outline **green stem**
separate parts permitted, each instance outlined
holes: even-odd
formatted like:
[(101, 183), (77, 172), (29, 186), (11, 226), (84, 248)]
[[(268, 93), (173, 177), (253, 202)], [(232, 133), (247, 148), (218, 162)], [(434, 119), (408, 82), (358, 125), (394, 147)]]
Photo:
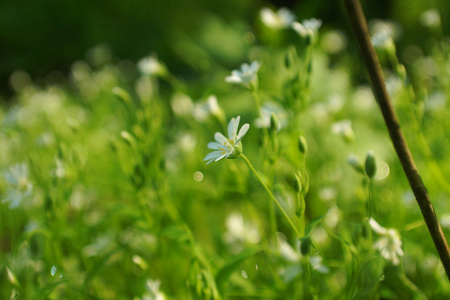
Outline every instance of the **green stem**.
[(254, 168), (251, 163), (248, 159), (244, 154), (241, 154), (241, 157), (245, 160), (249, 167), (263, 186), (265, 190), (266, 190), (270, 197), (275, 203), (282, 213), (293, 229), (297, 235), (297, 236), (301, 238), (302, 236), (300, 232), (280, 203), (273, 194)]
[(255, 101), (256, 106), (258, 115), (262, 114), (261, 113), (261, 107), (260, 100), (259, 98), (257, 89), (253, 88), (252, 89), (252, 94)]
[[(303, 267), (305, 273), (307, 284), (309, 288), (309, 292), (312, 299), (317, 300), (318, 300), (318, 296), (316, 291), (314, 287), (313, 287), (311, 275), (311, 264), (309, 260), (309, 255), (302, 257), (302, 261)], [(309, 298), (308, 295), (305, 295), (305, 298)]]
[(372, 215), (373, 211), (373, 180), (371, 179), (369, 179), (369, 187), (367, 205), (367, 213), (368, 219), (370, 219)]

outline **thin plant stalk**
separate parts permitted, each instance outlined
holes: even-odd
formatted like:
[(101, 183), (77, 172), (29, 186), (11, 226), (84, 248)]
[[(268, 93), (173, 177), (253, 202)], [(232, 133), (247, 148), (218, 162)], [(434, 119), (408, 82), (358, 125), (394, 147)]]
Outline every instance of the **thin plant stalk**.
[(241, 156), (245, 161), (254, 174), (263, 186), (265, 190), (266, 190), (270, 197), (275, 203), (282, 213), (298, 237), (301, 238), (302, 236), (299, 230), (280, 203), (276, 198), (268, 187), (259, 175), (257, 171), (256, 171), (251, 163), (248, 159), (244, 154), (241, 154)]

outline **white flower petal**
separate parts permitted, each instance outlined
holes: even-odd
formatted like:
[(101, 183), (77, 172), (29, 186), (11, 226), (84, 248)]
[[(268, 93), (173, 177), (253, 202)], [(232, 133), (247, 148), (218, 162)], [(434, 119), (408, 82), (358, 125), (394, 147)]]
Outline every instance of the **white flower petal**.
[(229, 143), (228, 139), (222, 134), (220, 132), (216, 132), (214, 136), (215, 140), (219, 143), (224, 145), (228, 145)]
[(242, 83), (242, 81), (241, 77), (239, 77), (234, 75), (230, 75), (232, 76), (227, 76), (225, 79), (226, 82), (231, 83)]
[(387, 233), (387, 229), (378, 224), (373, 218), (370, 218), (369, 221), (369, 223), (372, 229), (379, 234), (382, 235)]
[(229, 123), (228, 126), (228, 136), (230, 140), (234, 142), (236, 139), (237, 130), (239, 125), (240, 120), (240, 116), (235, 117), (237, 118), (232, 118)]
[(232, 153), (227, 153), (219, 157), (214, 160), (216, 162), (225, 157), (226, 158)]
[(207, 154), (203, 160), (204, 161), (212, 159), (216, 159), (216, 158), (221, 156), (225, 154), (223, 153), (225, 152), (217, 150), (219, 151), (214, 151)]
[(250, 68), (252, 72), (256, 73), (259, 70), (260, 66), (259, 62), (257, 61), (253, 61), (251, 64)]
[(248, 132), (250, 125), (247, 123), (243, 125), (239, 131), (236, 142), (236, 144), (238, 144), (246, 133)]
[(215, 142), (209, 142), (207, 146), (209, 149), (222, 150), (227, 147), (223, 144)]

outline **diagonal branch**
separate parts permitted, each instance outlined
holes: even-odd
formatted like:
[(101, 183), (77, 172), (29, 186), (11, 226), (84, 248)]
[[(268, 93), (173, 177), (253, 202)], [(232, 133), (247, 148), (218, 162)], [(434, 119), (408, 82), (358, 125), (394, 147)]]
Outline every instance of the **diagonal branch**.
[(399, 122), (388, 95), (384, 81), (384, 77), (374, 48), (371, 42), (366, 20), (359, 0), (344, 0), (349, 17), (351, 22), (363, 57), (371, 79), (372, 87), (383, 116), (393, 144), (421, 211), (449, 279), (450, 279), (450, 250), (443, 232), (436, 215), (426, 188), (419, 174), (409, 148), (401, 130)]

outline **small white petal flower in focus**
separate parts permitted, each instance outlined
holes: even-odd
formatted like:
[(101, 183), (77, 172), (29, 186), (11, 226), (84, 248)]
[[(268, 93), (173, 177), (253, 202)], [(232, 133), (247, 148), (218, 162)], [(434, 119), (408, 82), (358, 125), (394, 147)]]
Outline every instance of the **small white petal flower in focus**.
[(390, 261), (395, 265), (398, 265), (400, 261), (399, 257), (404, 255), (402, 248), (401, 249), (402, 244), (399, 233), (394, 229), (388, 229), (384, 228), (380, 225), (372, 218), (370, 218), (369, 223), (373, 230), (381, 236), (374, 244), (374, 248), (378, 250), (383, 258)]
[(219, 132), (215, 132), (215, 141), (208, 143), (208, 149), (216, 150), (206, 155), (203, 161), (207, 161), (206, 165), (213, 161), (217, 161), (221, 159), (230, 157), (234, 158), (239, 156), (242, 152), (241, 140), (248, 130), (250, 126), (249, 124), (244, 124), (238, 132), (238, 129), (240, 120), (240, 116), (231, 119), (228, 125), (228, 138)]
[(246, 63), (242, 64), (240, 70), (232, 70), (231, 75), (226, 77), (225, 80), (226, 82), (231, 83), (240, 84), (249, 89), (253, 86), (254, 88), (257, 84), (257, 73), (260, 67), (260, 65), (258, 61), (253, 61), (250, 65)]
[(261, 9), (260, 13), (260, 17), (262, 21), (267, 27), (275, 29), (280, 29), (289, 27), (295, 20), (295, 16), (294, 15), (289, 9), (282, 7), (276, 12), (275, 12), (268, 8), (265, 8)]

